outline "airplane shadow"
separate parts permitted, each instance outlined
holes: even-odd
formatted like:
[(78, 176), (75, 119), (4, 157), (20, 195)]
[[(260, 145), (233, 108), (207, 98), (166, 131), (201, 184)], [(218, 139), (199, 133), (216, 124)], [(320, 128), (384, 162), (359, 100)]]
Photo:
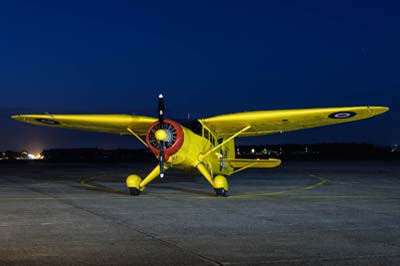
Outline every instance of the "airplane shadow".
[[(108, 187), (104, 185), (92, 181), (88, 181), (86, 182), (81, 182), (79, 188), (81, 189), (85, 189), (93, 191), (97, 191), (114, 194), (123, 195), (129, 195), (128, 189), (120, 190)], [(215, 197), (215, 194), (211, 192), (202, 191), (194, 189), (180, 187), (170, 186), (166, 186), (164, 185), (160, 186), (156, 184), (155, 184), (151, 187), (156, 188), (162, 190), (169, 190), (182, 192), (199, 196)], [(155, 196), (160, 195), (159, 193), (154, 193), (153, 195)], [(142, 194), (147, 194), (145, 190)], [(163, 194), (164, 197), (167, 194)], [(172, 197), (172, 194), (168, 194), (171, 195)]]
[(211, 192), (202, 191), (194, 189), (178, 187), (170, 186), (157, 186), (158, 189), (164, 189), (176, 191), (182, 192), (199, 195), (204, 196), (215, 196), (215, 194)]

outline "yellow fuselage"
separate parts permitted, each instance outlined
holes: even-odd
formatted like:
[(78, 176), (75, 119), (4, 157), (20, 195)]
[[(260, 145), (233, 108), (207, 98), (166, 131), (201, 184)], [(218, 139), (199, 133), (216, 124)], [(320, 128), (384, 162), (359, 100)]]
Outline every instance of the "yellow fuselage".
[[(189, 129), (181, 125), (184, 135), (184, 141), (182, 146), (176, 153), (169, 156), (167, 163), (167, 167), (179, 169), (189, 171), (193, 171), (199, 163), (203, 163), (213, 175), (217, 174), (230, 175), (233, 170), (228, 164), (224, 164), (222, 160), (226, 158), (221, 158), (222, 155), (218, 152), (213, 153), (204, 158), (200, 158), (202, 154), (204, 154), (211, 150), (214, 147), (211, 141), (201, 136), (194, 133)], [(220, 165), (223, 164), (223, 167)]]

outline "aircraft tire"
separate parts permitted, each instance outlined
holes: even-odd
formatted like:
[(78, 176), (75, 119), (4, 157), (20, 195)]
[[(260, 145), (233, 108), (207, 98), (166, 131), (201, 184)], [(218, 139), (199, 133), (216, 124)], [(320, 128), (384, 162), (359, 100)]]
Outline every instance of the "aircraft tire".
[(136, 188), (129, 188), (130, 192), (130, 195), (135, 196), (141, 195), (140, 194), (140, 190)]
[(227, 196), (227, 191), (223, 188), (217, 188), (215, 189), (216, 195), (216, 196), (220, 196), (227, 197), (228, 195)]

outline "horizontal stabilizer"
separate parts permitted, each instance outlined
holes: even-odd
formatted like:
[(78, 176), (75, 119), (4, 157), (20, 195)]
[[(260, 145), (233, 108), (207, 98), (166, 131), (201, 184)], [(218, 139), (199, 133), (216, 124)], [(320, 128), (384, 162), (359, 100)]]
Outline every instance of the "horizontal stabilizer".
[(265, 159), (247, 159), (238, 158), (234, 159), (228, 159), (227, 161), (234, 169), (241, 168), (272, 168), (277, 167), (281, 164), (281, 160), (273, 158)]

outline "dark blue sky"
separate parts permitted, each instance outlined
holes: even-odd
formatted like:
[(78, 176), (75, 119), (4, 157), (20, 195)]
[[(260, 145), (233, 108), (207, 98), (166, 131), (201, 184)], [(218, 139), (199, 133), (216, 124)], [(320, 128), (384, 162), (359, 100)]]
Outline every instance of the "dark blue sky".
[(400, 111), (400, 17), (398, 13), (400, 6), (396, 1), (345, 1), (159, 1), (92, 1), (10, 1), (0, 4), (0, 150), (26, 148), (36, 151), (44, 148), (67, 147), (140, 147), (134, 138), (43, 128), (21, 124), (8, 118), (11, 113), (129, 113), (155, 115), (158, 92), (164, 92), (166, 99), (167, 115), (184, 118), (189, 111), (194, 117), (204, 117), (218, 114), (248, 110), (361, 105), (385, 105), (391, 107), (391, 112), (374, 119), (333, 127), (248, 139), (247, 143), (297, 143), (331, 141), (369, 142), (381, 145), (400, 143), (399, 115)]

